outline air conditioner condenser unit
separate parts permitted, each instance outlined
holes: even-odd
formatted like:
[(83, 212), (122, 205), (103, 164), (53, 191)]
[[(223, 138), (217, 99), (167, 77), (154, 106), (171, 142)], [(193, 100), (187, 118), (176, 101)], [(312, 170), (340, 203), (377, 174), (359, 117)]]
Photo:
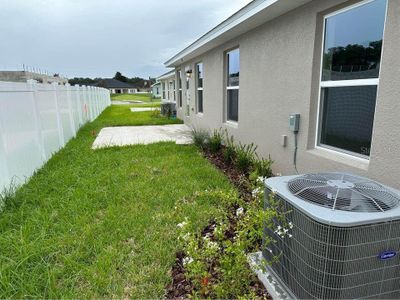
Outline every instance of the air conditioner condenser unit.
[(266, 204), (268, 208), (270, 194), (274, 193), (274, 198), (279, 203), (278, 207), (285, 216), (284, 220), (276, 221), (274, 226), (265, 227), (265, 234), (273, 241), (266, 245), (262, 255), (271, 263), (269, 269), (294, 296), (301, 299), (342, 299), (369, 298), (400, 299), (400, 257), (398, 253), (400, 246), (400, 192), (368, 179), (348, 174), (336, 173), (321, 173), (302, 175), (270, 178), (266, 180)]

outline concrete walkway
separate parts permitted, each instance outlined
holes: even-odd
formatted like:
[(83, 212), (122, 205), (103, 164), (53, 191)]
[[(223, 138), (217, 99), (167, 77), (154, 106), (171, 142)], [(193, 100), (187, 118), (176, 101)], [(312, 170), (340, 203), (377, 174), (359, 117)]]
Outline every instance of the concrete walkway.
[(107, 127), (102, 129), (93, 144), (91, 149), (96, 149), (117, 146), (123, 146), (141, 144), (148, 144), (166, 141), (176, 142), (176, 144), (192, 144), (191, 130), (187, 125), (181, 124), (176, 125), (148, 126), (134, 126), (112, 127)]
[(143, 107), (139, 108), (141, 107), (135, 108), (137, 107), (133, 107), (129, 109), (133, 112), (141, 112), (148, 111), (159, 110), (159, 108), (153, 107)]
[(143, 101), (135, 100), (124, 100), (126, 101), (120, 100), (113, 100), (110, 102), (114, 105), (124, 105), (139, 104), (144, 103)]

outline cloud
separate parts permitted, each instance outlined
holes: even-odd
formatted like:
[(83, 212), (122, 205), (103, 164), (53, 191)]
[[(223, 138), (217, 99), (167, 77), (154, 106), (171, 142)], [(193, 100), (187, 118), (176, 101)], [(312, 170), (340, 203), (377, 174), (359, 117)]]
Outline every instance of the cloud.
[(163, 64), (169, 58), (249, 2), (251, 0), (171, 0), (167, 1), (153, 0), (56, 0), (2, 0), (2, 7), (0, 11), (0, 38), (3, 42), (1, 52), (0, 69), (20, 69), (25, 64), (72, 77), (76, 76), (107, 77), (113, 76), (115, 72), (119, 71), (128, 76), (155, 76), (165, 71)]

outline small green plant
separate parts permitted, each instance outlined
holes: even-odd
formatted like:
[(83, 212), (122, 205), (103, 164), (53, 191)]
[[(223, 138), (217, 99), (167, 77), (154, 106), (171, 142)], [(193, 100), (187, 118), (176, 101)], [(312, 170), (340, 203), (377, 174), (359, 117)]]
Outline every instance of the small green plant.
[(216, 128), (213, 132), (213, 133), (209, 139), (209, 148), (212, 153), (216, 153), (221, 149), (223, 138), (223, 136), (220, 130), (216, 130)]
[(151, 117), (154, 118), (160, 118), (161, 116), (160, 111), (159, 109), (155, 109), (151, 111)]
[(227, 130), (225, 128), (225, 138), (224, 142), (225, 144), (225, 148), (223, 152), (223, 155), (225, 162), (229, 163), (233, 163), (235, 159), (236, 153), (236, 147), (235, 145), (233, 136), (229, 135)]
[(2, 192), (0, 192), (0, 212), (2, 212), (5, 207), (6, 206), (12, 204), (11, 202), (15, 196), (15, 191), (16, 193), (17, 186), (13, 180), (9, 186), (4, 188)]
[(250, 177), (252, 179), (256, 179), (260, 177), (264, 178), (268, 178), (273, 176), (272, 169), (273, 159), (272, 161), (270, 155), (268, 159), (263, 158), (254, 160), (254, 169)]
[(209, 134), (206, 130), (193, 128), (192, 131), (192, 136), (193, 142), (195, 146), (201, 149), (205, 149), (207, 146), (209, 142), (210, 136), (209, 138)]
[(255, 159), (255, 152), (257, 148), (258, 147), (253, 144), (255, 143), (247, 144), (249, 145), (239, 143), (239, 145), (236, 150), (236, 154), (235, 165), (238, 170), (246, 174), (249, 172), (254, 163)]

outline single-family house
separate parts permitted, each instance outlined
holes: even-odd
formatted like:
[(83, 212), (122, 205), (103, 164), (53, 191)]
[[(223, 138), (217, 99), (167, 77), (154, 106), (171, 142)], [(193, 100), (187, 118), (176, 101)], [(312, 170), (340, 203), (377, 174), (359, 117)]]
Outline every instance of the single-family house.
[[(177, 81), (175, 71), (176, 70), (172, 70), (162, 75), (157, 78), (157, 82), (159, 82), (161, 87), (161, 101), (164, 102), (176, 102), (177, 96), (177, 89), (176, 91)], [(178, 89), (179, 94), (181, 91), (181, 89)]]
[(151, 87), (152, 89), (152, 97), (155, 98), (161, 98), (161, 83), (159, 82), (154, 83)]
[(101, 79), (96, 85), (96, 86), (106, 88), (110, 91), (111, 94), (134, 94), (138, 92), (138, 89), (134, 86), (130, 84), (114, 79)]
[[(349, 172), (369, 177), (400, 189), (400, 66), (400, 0), (255, 0), (191, 44), (166, 62), (166, 66), (174, 69), (177, 93), (177, 114), (187, 125), (208, 129), (226, 129), (237, 141), (257, 144), (259, 156), (272, 156), (274, 172), (285, 174), (331, 171)], [(173, 71), (166, 80), (162, 80), (164, 99), (168, 97), (168, 80), (173, 81)]]

